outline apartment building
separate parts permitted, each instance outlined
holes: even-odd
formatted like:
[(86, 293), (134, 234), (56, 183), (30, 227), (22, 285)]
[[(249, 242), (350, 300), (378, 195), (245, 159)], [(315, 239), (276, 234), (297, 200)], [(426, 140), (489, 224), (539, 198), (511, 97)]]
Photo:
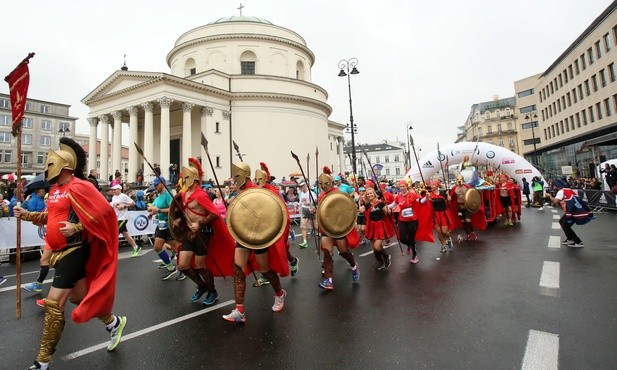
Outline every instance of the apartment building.
[(617, 2), (613, 2), (606, 10), (595, 19), (592, 23), (543, 73), (523, 79), (514, 83), (517, 100), (517, 109), (518, 121), (522, 127), (521, 144), (523, 154), (531, 163), (536, 163), (546, 175), (558, 176), (563, 174), (562, 167), (572, 167), (578, 176), (597, 176), (597, 164), (607, 159), (617, 158), (617, 83)]
[[(60, 103), (27, 98), (24, 116), (22, 123), (23, 128), (21, 137), (22, 149), (21, 159), (23, 175), (34, 175), (43, 172), (47, 152), (58, 144), (60, 137), (64, 136), (75, 137), (74, 130), (77, 118), (69, 115), (70, 105)], [(0, 93), (0, 175), (10, 173), (17, 173), (17, 146), (11, 133), (12, 115), (9, 95)]]
[(520, 147), (518, 136), (517, 118), (516, 111), (516, 101), (515, 97), (501, 98), (494, 96), (492, 100), (473, 104), (464, 125), (459, 127), (459, 132), (455, 142), (476, 142), (480, 141), (504, 147), (518, 154)]

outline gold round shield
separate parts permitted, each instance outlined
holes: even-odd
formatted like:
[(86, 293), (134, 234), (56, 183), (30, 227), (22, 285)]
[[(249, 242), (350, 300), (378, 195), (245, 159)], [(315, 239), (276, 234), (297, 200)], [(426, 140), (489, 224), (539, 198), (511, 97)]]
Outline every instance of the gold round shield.
[(236, 241), (243, 246), (252, 249), (263, 249), (268, 247), (281, 237), (284, 232), (287, 221), (287, 208), (281, 197), (269, 190), (261, 188), (250, 188), (240, 192), (232, 201), (229, 205), (227, 211), (227, 226), (229, 231)]
[[(181, 242), (187, 240), (188, 228), (186, 222), (184, 219), (184, 215), (179, 206), (176, 200), (173, 200), (169, 206), (168, 217), (168, 225), (171, 235), (174, 240)], [(181, 219), (180, 225), (176, 227), (174, 221), (179, 218)]]
[(465, 206), (468, 211), (472, 213), (474, 213), (478, 211), (481, 205), (481, 195), (479, 191), (477, 189), (473, 188), (468, 188), (465, 194)]
[(323, 233), (332, 238), (341, 238), (348, 234), (354, 228), (357, 217), (357, 210), (354, 202), (350, 196), (340, 191), (332, 191), (325, 195), (319, 203), (317, 210), (318, 224)]

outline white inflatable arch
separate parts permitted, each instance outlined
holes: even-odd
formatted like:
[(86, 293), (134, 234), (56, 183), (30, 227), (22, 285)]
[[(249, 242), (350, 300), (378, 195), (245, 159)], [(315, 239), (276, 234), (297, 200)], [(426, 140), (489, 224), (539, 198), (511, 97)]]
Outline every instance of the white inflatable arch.
[(488, 165), (492, 165), (496, 173), (503, 172), (516, 180), (518, 184), (522, 186), (522, 178), (524, 177), (530, 182), (533, 177), (537, 176), (541, 178), (546, 182), (539, 171), (530, 163), (522, 157), (511, 151), (502, 147), (482, 142), (460, 142), (440, 147), (439, 153), (437, 149), (418, 159), (420, 169), (415, 162), (405, 176), (410, 177), (412, 181), (421, 181), (422, 176), (426, 180), (438, 172), (443, 168), (462, 163), (465, 155), (469, 156), (472, 164)]

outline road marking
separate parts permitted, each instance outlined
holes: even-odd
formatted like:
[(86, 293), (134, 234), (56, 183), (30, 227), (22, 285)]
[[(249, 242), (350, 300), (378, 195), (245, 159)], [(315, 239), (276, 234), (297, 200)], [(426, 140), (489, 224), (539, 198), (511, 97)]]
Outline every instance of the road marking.
[(552, 225), (552, 229), (560, 229), (560, 227), (559, 223), (557, 223), (553, 222)]
[[(160, 323), (156, 325), (122, 336), (122, 343), (129, 340), (149, 333), (187, 320), (193, 318), (229, 305), (234, 304), (235, 300), (228, 300), (228, 301), (179, 317), (175, 319)], [(62, 357), (63, 360), (69, 360), (74, 359), (104, 348), (107, 348), (108, 342), (107, 342), (89, 347), (79, 351), (74, 352)]]
[(551, 212), (553, 213), (557, 213), (558, 211), (554, 209), (552, 209)]
[[(368, 255), (372, 255), (373, 253), (372, 249), (371, 251), (363, 253), (358, 256), (363, 257), (364, 257)], [(387, 249), (394, 246), (392, 245), (394, 244), (390, 244), (386, 246), (383, 246), (383, 249)]]
[(552, 219), (555, 220), (561, 219), (560, 218), (560, 216), (558, 215), (552, 215)]
[(559, 236), (551, 236), (549, 237), (548, 248), (555, 248), (559, 249), (561, 244), (561, 241)]
[[(16, 289), (16, 285), (12, 286), (8, 286), (0, 289), (0, 293), (2, 292), (9, 291), (13, 291)], [(47, 279), (43, 281), (43, 284), (52, 282), (54, 280), (52, 279)], [(29, 283), (23, 283), (21, 286), (23, 287), (25, 285)], [(35, 292), (31, 292), (36, 294), (38, 294)]]
[(540, 294), (555, 297), (559, 297), (560, 293), (559, 291), (560, 271), (560, 262), (544, 261), (539, 285), (540, 287)]
[(544, 369), (558, 369), (559, 340), (559, 336), (556, 334), (533, 330), (529, 330), (529, 333), (521, 370)]

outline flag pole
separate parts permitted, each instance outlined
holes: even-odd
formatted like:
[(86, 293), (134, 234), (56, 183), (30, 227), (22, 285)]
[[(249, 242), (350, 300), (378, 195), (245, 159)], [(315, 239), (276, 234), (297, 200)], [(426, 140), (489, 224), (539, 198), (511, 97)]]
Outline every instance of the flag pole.
[[(18, 207), (23, 200), (21, 183), (22, 171), (21, 161), (22, 159), (22, 145), (21, 140), (23, 115), (26, 103), (29, 80), (29, 71), (27, 66), (31, 58), (36, 54), (31, 51), (27, 57), (23, 59), (11, 73), (4, 78), (9, 85), (12, 115), (12, 133), (17, 142), (17, 177), (16, 181), (19, 181), (16, 188), (16, 195)], [(21, 319), (21, 218), (16, 216), (16, 315), (17, 319)]]

